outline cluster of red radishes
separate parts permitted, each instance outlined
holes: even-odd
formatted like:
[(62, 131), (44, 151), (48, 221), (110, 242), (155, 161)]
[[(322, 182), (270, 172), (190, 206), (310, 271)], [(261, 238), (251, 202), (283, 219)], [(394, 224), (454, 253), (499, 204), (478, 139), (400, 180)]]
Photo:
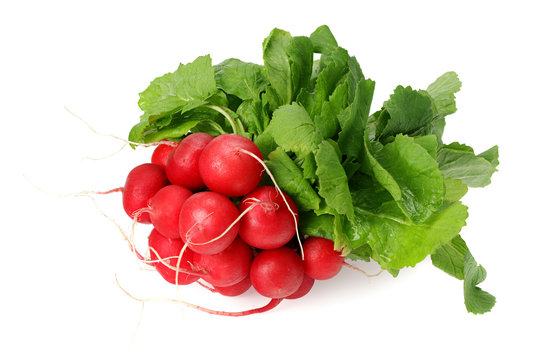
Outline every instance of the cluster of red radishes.
[(274, 299), (295, 299), (307, 294), (312, 287), (315, 279), (328, 279), (336, 275), (344, 264), (344, 257), (333, 249), (333, 242), (322, 238), (310, 237), (299, 243), (301, 239), (295, 239), (298, 227), (298, 210), (292, 199), (275, 186), (259, 186), (264, 172), (262, 153), (253, 142), (239, 135), (227, 134), (214, 137), (204, 133), (192, 133), (178, 143), (159, 144), (154, 150), (151, 162), (137, 166), (129, 173), (123, 191), (123, 206), (128, 215), (137, 222), (150, 224), (154, 227), (149, 236), (150, 260), (146, 259), (169, 283), (183, 285), (202, 279), (212, 285), (211, 289), (227, 296), (238, 296), (252, 287), (263, 296)]

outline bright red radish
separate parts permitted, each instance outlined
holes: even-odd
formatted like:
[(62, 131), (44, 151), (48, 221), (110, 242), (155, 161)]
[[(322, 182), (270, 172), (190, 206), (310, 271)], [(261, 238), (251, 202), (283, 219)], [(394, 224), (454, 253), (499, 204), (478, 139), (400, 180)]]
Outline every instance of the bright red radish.
[(183, 186), (175, 185), (169, 185), (160, 189), (148, 202), (149, 212), (151, 221), (157, 231), (169, 238), (180, 238), (179, 223), (179, 218), (181, 209), (184, 203), (192, 194), (190, 190)]
[(251, 284), (250, 277), (246, 276), (244, 279), (237, 283), (226, 287), (222, 287), (214, 286), (215, 291), (225, 296), (229, 296), (231, 297), (238, 296), (246, 292), (251, 288)]
[[(154, 229), (153, 229), (149, 236), (150, 259), (154, 261), (161, 260), (161, 261), (153, 263), (160, 275), (169, 283), (176, 284), (176, 269), (178, 261), (178, 258), (184, 245), (181, 239), (171, 239), (164, 236)], [(197, 276), (187, 274), (181, 271), (183, 269), (192, 272), (193, 252), (188, 248), (186, 248), (183, 253), (180, 263), (178, 275), (178, 285), (186, 285), (194, 282), (200, 278)]]
[[(149, 201), (156, 193), (160, 189), (169, 183), (166, 176), (165, 171), (161, 166), (154, 164), (147, 163), (138, 166), (131, 170), (127, 177), (123, 192), (123, 206), (126, 213), (132, 218), (137, 211), (147, 207)], [(137, 221), (141, 223), (150, 223), (150, 217), (148, 213), (142, 213), (137, 217)]]
[(231, 197), (242, 196), (250, 192), (257, 186), (261, 179), (263, 174), (263, 167), (259, 162), (249, 155), (242, 151), (247, 151), (253, 154), (262, 160), (262, 153), (254, 143), (248, 139), (242, 136), (233, 134), (226, 134), (215, 137), (203, 150), (199, 159), (199, 171), (202, 179), (206, 186), (211, 190), (225, 195)]
[(188, 198), (185, 202), (180, 213), (180, 236), (188, 245), (193, 251), (203, 254), (216, 254), (224, 250), (233, 242), (236, 237), (238, 232), (239, 224), (235, 222), (239, 215), (238, 211), (234, 204), (226, 197), (220, 194), (206, 191), (197, 193)]
[(199, 158), (203, 150), (206, 146), (214, 137), (205, 133), (193, 133), (184, 138), (175, 149), (170, 152), (166, 162), (166, 173), (171, 183), (185, 186), (193, 191), (202, 190), (205, 186), (199, 172)]
[(307, 275), (305, 274), (304, 273), (304, 278), (301, 285), (300, 286), (297, 291), (296, 291), (291, 295), (286, 297), (286, 299), (297, 299), (306, 295), (312, 288), (314, 284), (315, 280)]
[[(271, 186), (260, 186), (245, 196), (239, 205), (239, 211), (242, 212), (252, 206), (254, 207), (244, 215), (240, 221), (239, 236), (247, 243), (252, 246), (261, 249), (273, 249), (278, 248), (284, 245), (294, 236), (296, 229), (294, 218), (282, 197), (275, 187)], [(292, 199), (287, 195), (283, 193), (290, 208), (296, 215), (298, 222), (298, 210)]]
[(264, 296), (272, 298), (285, 298), (295, 293), (302, 284), (304, 277), (303, 263), (299, 255), (293, 250), (287, 247), (280, 247), (282, 248), (261, 251), (253, 261), (250, 272), (250, 279), (255, 290)]
[(177, 145), (161, 144), (154, 149), (154, 150), (152, 154), (151, 160), (151, 164), (152, 163), (162, 166), (164, 168), (165, 168), (167, 159), (169, 154)]
[(337, 275), (344, 264), (344, 258), (341, 253), (334, 250), (334, 243), (330, 240), (318, 237), (310, 237), (303, 243), (304, 259), (304, 270), (307, 275), (317, 280), (324, 280), (329, 279)]
[(252, 260), (252, 252), (250, 247), (237, 237), (230, 246), (221, 252), (211, 255), (199, 254), (195, 253), (193, 260), (196, 271), (202, 273), (201, 278), (216, 287), (225, 287), (233, 285), (241, 281), (249, 275), (250, 267)]

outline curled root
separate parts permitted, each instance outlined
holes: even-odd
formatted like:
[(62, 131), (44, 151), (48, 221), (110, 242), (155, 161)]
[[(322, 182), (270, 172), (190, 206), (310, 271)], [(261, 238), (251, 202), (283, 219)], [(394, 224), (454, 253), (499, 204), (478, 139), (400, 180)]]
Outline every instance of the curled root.
[(181, 300), (177, 299), (161, 298), (138, 298), (131, 294), (122, 287), (119, 282), (116, 273), (115, 278), (117, 286), (127, 295), (132, 299), (142, 303), (151, 302), (165, 302), (181, 304), (191, 308), (211, 314), (216, 315), (234, 317), (246, 316), (249, 315), (266, 312), (274, 308), (281, 303), (283, 299), (272, 299), (265, 305), (261, 307), (243, 311), (238, 312), (234, 312), (222, 311), (210, 309), (197, 305)]

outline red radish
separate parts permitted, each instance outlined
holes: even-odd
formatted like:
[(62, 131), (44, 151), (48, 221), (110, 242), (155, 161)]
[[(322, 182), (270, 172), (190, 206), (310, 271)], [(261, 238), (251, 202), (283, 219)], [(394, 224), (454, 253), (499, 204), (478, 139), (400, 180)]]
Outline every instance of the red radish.
[(167, 159), (169, 154), (177, 145), (161, 144), (154, 149), (154, 150), (152, 154), (151, 160), (151, 164), (152, 163), (162, 166), (164, 168), (165, 168)]
[(193, 251), (203, 254), (216, 254), (224, 250), (233, 242), (237, 235), (239, 226), (237, 219), (239, 215), (238, 211), (234, 204), (226, 197), (220, 194), (206, 191), (197, 193), (188, 198), (185, 202), (180, 213), (180, 236), (188, 245)]
[(250, 267), (252, 260), (252, 252), (250, 247), (237, 237), (230, 246), (223, 251), (213, 255), (197, 254), (196, 252), (193, 258), (194, 265), (198, 272), (204, 273), (201, 278), (216, 287), (225, 287), (233, 285), (241, 281), (249, 275)]
[(263, 169), (262, 165), (244, 151), (252, 153), (262, 160), (262, 154), (258, 147), (251, 141), (243, 136), (232, 134), (225, 134), (216, 137), (205, 147), (200, 156), (199, 161), (199, 171), (204, 184), (211, 190), (225, 195), (231, 197), (242, 196), (250, 192), (257, 186), (261, 179), (263, 174)]
[(306, 295), (312, 288), (314, 284), (315, 280), (307, 275), (305, 274), (304, 273), (304, 278), (298, 290), (291, 295), (286, 297), (286, 299), (297, 299)]
[(222, 287), (214, 286), (215, 291), (225, 296), (229, 296), (231, 297), (238, 296), (246, 292), (251, 288), (251, 284), (250, 277), (246, 276), (244, 279), (237, 283), (229, 286), (227, 287)]
[[(282, 197), (275, 187), (271, 186), (260, 186), (245, 196), (239, 205), (239, 211), (243, 212), (249, 207), (253, 205), (252, 209), (244, 215), (240, 221), (239, 235), (247, 244), (260, 249), (273, 249), (278, 248), (286, 244), (294, 235), (296, 231), (295, 219), (289, 210)], [(292, 199), (287, 195), (283, 193), (290, 208), (296, 215), (298, 222), (298, 210)]]
[(160, 189), (148, 202), (148, 211), (150, 215), (151, 223), (154, 225), (155, 229), (168, 238), (180, 238), (179, 223), (179, 218), (181, 209), (184, 203), (193, 193), (184, 186), (174, 185), (169, 185)]
[[(148, 202), (156, 193), (160, 189), (169, 183), (166, 176), (165, 171), (161, 166), (154, 164), (147, 163), (138, 166), (131, 170), (127, 177), (123, 192), (123, 206), (126, 213), (133, 219), (138, 210), (148, 207)], [(137, 221), (141, 223), (150, 223), (150, 217), (148, 213), (142, 213), (137, 217)]]
[(206, 146), (214, 137), (205, 133), (193, 133), (184, 138), (175, 149), (170, 152), (166, 162), (166, 173), (171, 183), (185, 186), (193, 191), (202, 190), (205, 186), (199, 173), (199, 158), (203, 150)]
[[(157, 271), (168, 283), (176, 284), (177, 271), (175, 270), (177, 266), (179, 256), (184, 245), (181, 239), (171, 239), (164, 236), (154, 229), (153, 229), (149, 237), (150, 258), (154, 261), (162, 260), (154, 263)], [(192, 272), (193, 252), (187, 248), (184, 251), (179, 265), (178, 280), (178, 285), (186, 285), (194, 282), (199, 279), (199, 277), (182, 272), (182, 269)]]
[(261, 251), (253, 261), (250, 272), (250, 279), (255, 290), (262, 295), (271, 298), (285, 298), (295, 293), (302, 284), (304, 277), (303, 263), (299, 255), (293, 250), (287, 247), (280, 247), (282, 248)]
[(344, 264), (344, 258), (341, 253), (334, 250), (334, 243), (330, 240), (318, 237), (310, 237), (303, 243), (304, 257), (304, 270), (307, 275), (317, 280), (324, 280), (329, 279), (337, 275)]

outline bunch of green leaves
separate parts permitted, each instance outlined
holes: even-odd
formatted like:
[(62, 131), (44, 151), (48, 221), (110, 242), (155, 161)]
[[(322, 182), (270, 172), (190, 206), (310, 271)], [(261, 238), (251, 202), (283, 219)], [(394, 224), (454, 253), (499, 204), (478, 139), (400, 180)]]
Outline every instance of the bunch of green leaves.
[(374, 260), (396, 277), (403, 267), (411, 267), (431, 255), (433, 264), (456, 278), (463, 280), (466, 307), (472, 313), (488, 312), (494, 304), (494, 297), (475, 286), (485, 279), (485, 270), (477, 264), (459, 235), (468, 215), (467, 208), (460, 200), (470, 188), (487, 186), (498, 164), (498, 146), (477, 155), (470, 146), (458, 143), (444, 144), (442, 137), (447, 117), (456, 111), (455, 94), (462, 84), (454, 72), (445, 73), (422, 91), (398, 85), (380, 110), (370, 113), (375, 82), (365, 77), (356, 58), (340, 47), (327, 26), (321, 26), (308, 37), (296, 36), (275, 28), (263, 42), (263, 66), (232, 58), (212, 67), (210, 56), (204, 56), (154, 80), (140, 95), (141, 121), (132, 128), (129, 139), (136, 143), (156, 142), (163, 139), (178, 140), (190, 132), (205, 132), (215, 135), (232, 132), (252, 139), (260, 149), (270, 170), (281, 188), (291, 196), (300, 210), (300, 226), (303, 234), (328, 238), (334, 241), (335, 249), (352, 259)]

